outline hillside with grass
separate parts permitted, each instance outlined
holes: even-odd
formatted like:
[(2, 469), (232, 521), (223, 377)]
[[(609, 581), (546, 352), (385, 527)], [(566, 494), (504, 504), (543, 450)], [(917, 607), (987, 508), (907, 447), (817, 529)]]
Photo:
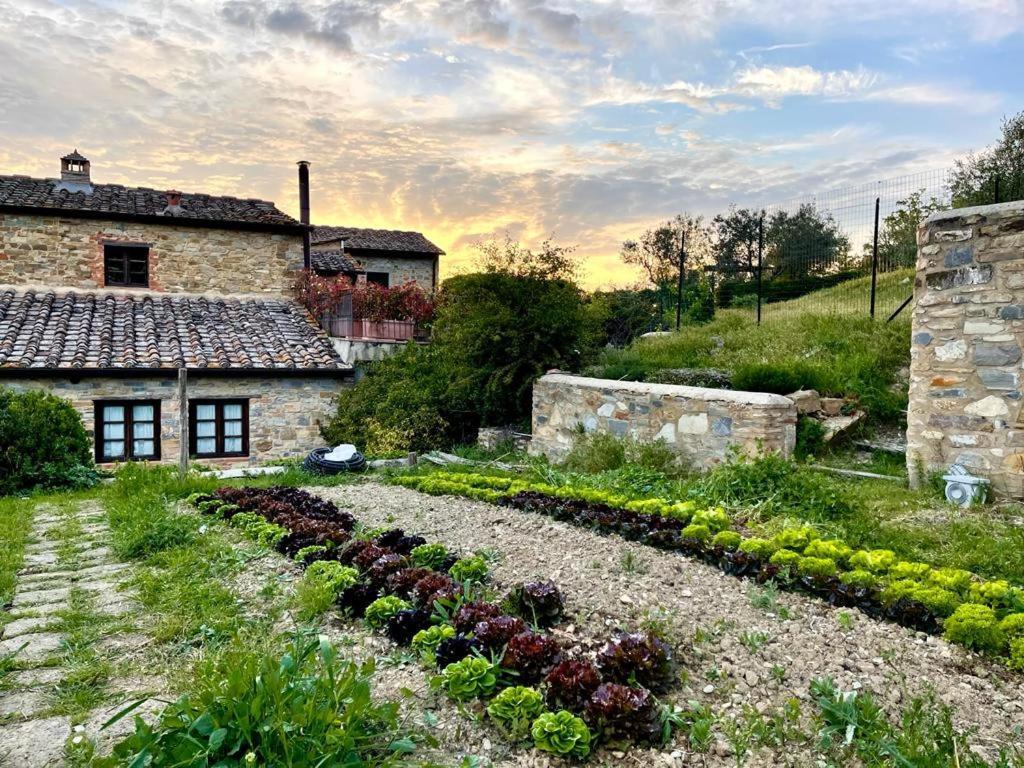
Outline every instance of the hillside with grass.
[[(624, 349), (607, 349), (598, 364), (587, 369), (586, 373), (604, 378), (643, 381), (671, 381), (674, 369), (714, 369), (728, 373), (734, 389), (785, 394), (803, 388), (813, 388), (825, 395), (856, 399), (874, 421), (896, 422), (906, 406), (906, 389), (901, 370), (909, 365), (910, 317), (907, 310), (890, 323), (879, 313), (879, 319), (871, 320), (867, 314), (870, 278), (862, 278), (788, 301), (766, 305), (761, 326), (748, 310), (721, 310), (710, 323), (688, 326), (671, 335), (640, 339)], [(879, 276), (878, 308), (901, 303), (909, 294), (908, 271)]]

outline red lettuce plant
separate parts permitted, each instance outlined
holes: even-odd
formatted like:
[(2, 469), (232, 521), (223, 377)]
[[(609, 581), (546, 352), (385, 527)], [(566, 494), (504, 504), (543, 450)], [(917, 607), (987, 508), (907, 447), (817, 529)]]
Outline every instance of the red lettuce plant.
[(353, 559), (353, 564), (361, 571), (365, 571), (371, 567), (375, 562), (386, 555), (394, 554), (390, 550), (373, 544), (370, 544), (355, 555)]
[(460, 606), (454, 615), (452, 623), (458, 632), (470, 632), (478, 623), (501, 615), (501, 608), (497, 604), (481, 602), (471, 602)]
[(509, 597), (509, 604), (516, 613), (539, 626), (551, 626), (560, 620), (564, 611), (564, 606), (561, 594), (556, 585), (550, 581), (523, 584), (512, 592)]
[(419, 580), (413, 587), (413, 597), (418, 605), (430, 608), (436, 600), (447, 599), (453, 599), (458, 596), (460, 589), (450, 577), (441, 573), (434, 572)]
[(583, 660), (565, 660), (557, 664), (546, 677), (546, 700), (549, 708), (553, 710), (565, 709), (576, 712), (581, 711), (588, 700), (601, 683), (600, 673), (591, 662)]
[(484, 652), (484, 648), (478, 640), (460, 634), (443, 640), (439, 643), (435, 652), (435, 660), (439, 669), (443, 669), (449, 665), (469, 656)]
[(351, 586), (342, 591), (337, 600), (337, 604), (342, 611), (356, 618), (361, 618), (365, 613), (366, 608), (380, 596), (378, 589), (372, 585), (359, 583)]
[(661, 740), (662, 730), (657, 702), (652, 694), (645, 690), (612, 683), (606, 683), (597, 688), (585, 706), (584, 719), (591, 728), (599, 732), (605, 741), (616, 742), (655, 743)]
[(366, 577), (369, 582), (380, 587), (382, 587), (390, 576), (405, 568), (406, 562), (404, 558), (397, 554), (390, 553), (382, 556), (373, 562), (366, 572)]
[(605, 645), (597, 654), (597, 665), (606, 679), (624, 684), (639, 684), (654, 691), (663, 691), (671, 687), (677, 680), (675, 664), (671, 650), (666, 643), (649, 633), (619, 634)]
[(399, 611), (387, 621), (385, 629), (388, 636), (396, 644), (404, 646), (410, 644), (413, 637), (420, 631), (427, 628), (431, 625), (431, 613), (424, 609), (407, 609)]
[(509, 642), (514, 636), (528, 629), (521, 618), (509, 616), (499, 616), (479, 622), (474, 628), (473, 635), (488, 650), (496, 651)]
[(556, 662), (562, 649), (552, 637), (526, 630), (515, 635), (508, 641), (502, 661), (502, 666), (517, 673), (519, 683), (527, 685), (538, 682), (546, 671)]
[(390, 592), (401, 597), (406, 598), (411, 596), (414, 586), (421, 580), (435, 573), (428, 568), (422, 568), (412, 567), (400, 570), (389, 576), (387, 580), (387, 587)]

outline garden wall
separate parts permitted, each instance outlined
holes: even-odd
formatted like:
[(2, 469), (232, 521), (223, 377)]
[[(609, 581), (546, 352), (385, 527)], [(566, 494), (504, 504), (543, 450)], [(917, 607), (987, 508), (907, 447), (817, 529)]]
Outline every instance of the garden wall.
[(532, 438), (529, 452), (544, 455), (553, 460), (564, 459), (581, 429), (587, 432), (604, 432), (641, 441), (662, 440), (694, 467), (706, 469), (722, 461), (732, 445), (751, 452), (761, 449), (790, 455), (795, 446), (797, 411), (793, 401), (780, 395), (590, 378), (550, 372), (535, 383), (533, 391)]
[(1021, 409), (1021, 373), (1024, 344), (1024, 201), (961, 209), (933, 214), (922, 223), (917, 236), (919, 245), (915, 291), (917, 301), (913, 316), (907, 442), (907, 462), (912, 485), (919, 485), (930, 471), (947, 470), (952, 463), (961, 463), (974, 473), (989, 479), (999, 493), (1024, 498), (1024, 414)]

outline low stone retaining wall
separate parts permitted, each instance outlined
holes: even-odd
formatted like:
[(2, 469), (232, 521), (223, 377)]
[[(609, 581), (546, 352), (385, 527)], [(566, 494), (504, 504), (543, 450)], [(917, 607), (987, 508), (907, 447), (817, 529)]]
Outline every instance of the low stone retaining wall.
[(761, 450), (790, 455), (795, 447), (797, 411), (793, 401), (781, 395), (589, 378), (551, 372), (535, 382), (533, 391), (532, 438), (529, 452), (556, 460), (564, 459), (580, 432), (602, 432), (643, 441), (660, 440), (681, 455), (685, 462), (696, 468), (706, 469), (722, 461), (732, 445), (750, 452)]
[(975, 474), (989, 479), (998, 493), (1024, 498), (1024, 412), (1022, 408), (1021, 370), (1024, 357), (1024, 201), (941, 212), (930, 215), (919, 228), (915, 310), (913, 314), (907, 443), (907, 461), (911, 484), (918, 485), (929, 471), (946, 470), (954, 463), (962, 464)]

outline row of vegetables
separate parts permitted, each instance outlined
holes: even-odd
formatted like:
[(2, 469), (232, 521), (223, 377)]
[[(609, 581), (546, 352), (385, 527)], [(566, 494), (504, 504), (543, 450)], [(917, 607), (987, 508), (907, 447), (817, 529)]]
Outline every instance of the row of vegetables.
[(672, 648), (650, 633), (621, 633), (587, 653), (568, 654), (550, 630), (563, 620), (564, 605), (561, 593), (551, 581), (517, 585), (499, 598), (488, 576), (488, 561), (480, 555), (458, 557), (441, 545), (397, 529), (357, 533), (356, 519), (333, 504), (298, 489), (278, 488), (223, 488), (210, 495), (196, 494), (188, 500), (202, 513), (223, 517), (255, 541), (292, 557), (304, 567), (304, 583), (332, 592), (339, 608), (347, 615), (388, 636), (395, 644), (411, 647), (425, 667), (436, 670), (430, 684), (458, 702), (481, 701), (480, 706), (502, 734), (515, 743), (531, 741), (537, 749), (566, 757), (585, 758), (597, 742), (653, 744), (665, 741), (678, 717), (674, 710), (659, 703), (656, 697), (678, 683), (679, 675)]
[(812, 526), (787, 527), (769, 538), (748, 535), (730, 527), (734, 523), (723, 509), (701, 509), (693, 501), (673, 502), (660, 499), (630, 499), (598, 489), (559, 487), (499, 476), (438, 471), (428, 475), (399, 475), (392, 482), (426, 493), (459, 495), (529, 511), (665, 549), (677, 551), (719, 567), (724, 572), (818, 595), (836, 606), (855, 607), (869, 615), (929, 633), (943, 633), (946, 639), (983, 653), (1004, 657), (1010, 667), (1024, 671), (1024, 589), (1002, 580), (985, 580), (966, 570), (933, 567), (925, 563), (900, 561), (891, 550), (858, 550), (837, 539), (824, 539)]

